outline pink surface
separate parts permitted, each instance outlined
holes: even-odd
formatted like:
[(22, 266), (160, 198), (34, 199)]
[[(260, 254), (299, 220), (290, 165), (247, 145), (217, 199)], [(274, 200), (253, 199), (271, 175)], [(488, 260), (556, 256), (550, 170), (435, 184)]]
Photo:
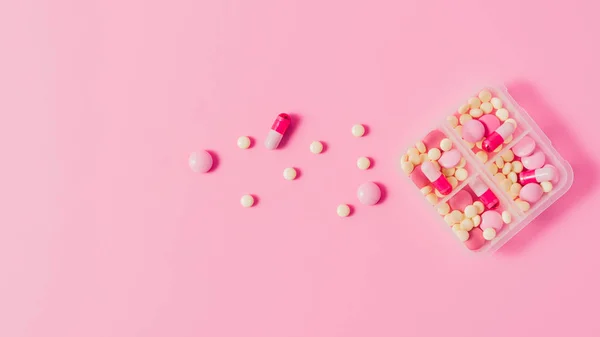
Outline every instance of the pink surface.
[[(595, 220), (600, 196), (597, 171), (599, 165), (596, 98), (600, 89), (598, 1), (396, 1), (250, 1), (20, 0), (0, 4), (0, 107), (1, 185), (0, 240), (0, 337), (201, 336), (291, 337), (438, 336), (599, 336), (595, 309), (600, 301), (600, 227)], [(505, 81), (512, 95), (530, 112), (574, 168), (576, 179), (571, 191), (496, 254), (485, 258), (471, 257), (443, 226), (412, 184), (395, 172), (399, 152), (444, 116), (478, 86)], [(267, 151), (261, 146), (276, 114), (290, 111), (298, 118), (280, 150)], [(187, 166), (188, 153), (206, 148), (216, 155), (216, 166), (209, 174), (193, 174)], [(377, 206), (361, 206), (356, 199), (357, 185), (372, 180), (386, 188)], [(240, 135), (253, 136), (256, 146), (244, 152), (235, 146)], [(353, 123), (366, 123), (368, 136), (356, 140), (349, 131)], [(245, 192), (258, 196), (255, 208), (243, 209), (238, 203)], [(341, 219), (335, 214), (338, 203), (354, 205), (353, 216)], [(362, 172), (354, 166), (359, 155), (373, 158), (373, 168)], [(301, 175), (292, 183), (281, 178), (284, 167), (297, 167)], [(322, 140), (328, 149), (317, 157), (308, 151), (312, 140)]]

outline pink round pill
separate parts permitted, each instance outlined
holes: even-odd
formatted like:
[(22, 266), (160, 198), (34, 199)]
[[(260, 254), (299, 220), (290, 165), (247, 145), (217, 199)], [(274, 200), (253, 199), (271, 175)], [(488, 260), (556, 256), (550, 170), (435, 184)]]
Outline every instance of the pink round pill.
[(447, 137), (441, 131), (437, 130), (433, 130), (428, 134), (425, 137), (422, 141), (426, 145), (427, 149), (435, 148), (439, 147), (440, 141)]
[(463, 139), (469, 142), (474, 143), (478, 142), (483, 139), (485, 133), (485, 129), (484, 125), (480, 121), (475, 119), (471, 119), (464, 124), (462, 130), (462, 135)]
[(534, 203), (540, 200), (543, 194), (543, 190), (541, 186), (539, 184), (535, 183), (531, 183), (522, 187), (519, 194), (520, 199), (532, 203)]
[(466, 207), (473, 204), (473, 198), (471, 194), (467, 191), (466, 190), (462, 190), (462, 191), (457, 192), (455, 196), (454, 196), (448, 201), (451, 208), (451, 209), (456, 210), (463, 212)]
[(198, 172), (205, 173), (209, 171), (212, 167), (213, 163), (213, 159), (210, 153), (206, 151), (199, 151), (198, 153), (194, 152), (189, 155), (188, 163), (193, 172)]
[(483, 232), (480, 228), (476, 227), (469, 231), (469, 239), (465, 242), (464, 243), (467, 248), (471, 250), (477, 250), (481, 248), (487, 241), (483, 236)]
[(484, 230), (487, 228), (493, 228), (498, 232), (502, 228), (504, 223), (501, 215), (498, 211), (488, 210), (481, 215), (481, 225), (478, 227), (482, 229), (480, 230)]
[(357, 193), (358, 198), (361, 203), (367, 205), (374, 205), (380, 200), (381, 194), (381, 190), (379, 186), (373, 182), (368, 182), (359, 186)]
[(517, 156), (520, 157), (524, 157), (528, 156), (534, 152), (536, 145), (535, 141), (530, 137), (529, 136), (525, 136), (522, 140), (517, 143), (512, 149), (513, 153)]
[(443, 153), (439, 159), (438, 162), (442, 167), (447, 168), (453, 168), (457, 166), (462, 158), (461, 154), (460, 153), (457, 149), (453, 149)]
[(416, 186), (420, 189), (430, 184), (429, 180), (424, 174), (420, 168), (420, 166), (416, 167), (410, 175), (410, 178)]
[(492, 114), (488, 114), (479, 118), (479, 120), (483, 125), (485, 130), (484, 132), (484, 136), (486, 137), (491, 133), (495, 131), (501, 124), (499, 118)]
[(529, 170), (534, 170), (542, 167), (545, 163), (545, 157), (544, 153), (538, 150), (529, 156), (523, 157), (522, 156), (521, 161), (524, 167)]
[(555, 185), (559, 182), (559, 177), (558, 170), (553, 165), (547, 164), (543, 166), (545, 167), (543, 168), (550, 168), (554, 170), (554, 177), (551, 181), (552, 184)]

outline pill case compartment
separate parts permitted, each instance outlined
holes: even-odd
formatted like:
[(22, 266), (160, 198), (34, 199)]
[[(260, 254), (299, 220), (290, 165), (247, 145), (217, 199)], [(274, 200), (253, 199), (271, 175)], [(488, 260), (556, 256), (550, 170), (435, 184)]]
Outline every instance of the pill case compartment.
[[(433, 129), (439, 131), (453, 142), (453, 147), (460, 151), (465, 159), (469, 174), (468, 178), (458, 184), (449, 195), (438, 199), (432, 207), (436, 214), (439, 206), (452, 198), (455, 194), (464, 189), (468, 189), (468, 184), (475, 179), (481, 179), (494, 193), (500, 201), (499, 211), (505, 210), (511, 213), (512, 217), (511, 223), (505, 225), (495, 238), (489, 241), (479, 249), (470, 252), (487, 253), (494, 252), (511, 239), (516, 234), (567, 192), (573, 182), (573, 172), (571, 166), (554, 148), (550, 140), (523, 108), (511, 97), (504, 86), (489, 86), (473, 92), (471, 97), (476, 97), (481, 90), (489, 90), (493, 96), (501, 99), (504, 107), (509, 111), (509, 117), (517, 121), (517, 127), (509, 142), (503, 145), (500, 151), (490, 152), (486, 161), (482, 162), (475, 154), (480, 150), (476, 147), (472, 148), (464, 140), (447, 118)], [(543, 197), (526, 211), (522, 210), (513, 199), (510, 194), (504, 191), (495, 181), (493, 175), (489, 170), (488, 166), (505, 153), (526, 136), (532, 137), (536, 141), (537, 147), (546, 155), (546, 162), (554, 166), (557, 170), (559, 181), (553, 187), (552, 191), (544, 193)], [(441, 224), (452, 234), (450, 226), (439, 216)], [(470, 97), (466, 96), (455, 106), (457, 107), (464, 103)], [(457, 111), (446, 111), (445, 116), (456, 115)], [(458, 243), (462, 244), (453, 234)]]

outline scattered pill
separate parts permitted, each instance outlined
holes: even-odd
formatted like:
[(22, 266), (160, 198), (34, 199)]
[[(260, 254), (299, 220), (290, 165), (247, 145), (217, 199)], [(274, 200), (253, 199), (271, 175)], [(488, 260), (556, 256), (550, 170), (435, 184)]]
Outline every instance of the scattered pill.
[(452, 190), (452, 186), (446, 178), (441, 172), (441, 171), (434, 166), (432, 162), (427, 161), (421, 165), (421, 170), (423, 173), (438, 191), (445, 195), (449, 194)]
[(464, 218), (464, 217), (463, 213), (458, 210), (455, 210), (450, 213), (450, 214), (454, 223), (460, 223)]
[(422, 141), (420, 141), (415, 144), (415, 148), (419, 151), (419, 153), (423, 154), (427, 152), (427, 149), (425, 145)]
[(476, 109), (480, 107), (481, 103), (481, 100), (477, 97), (473, 97), (468, 100), (468, 102), (469, 104), (472, 109)]
[(455, 189), (458, 185), (458, 180), (453, 176), (447, 178), (453, 189)]
[(496, 111), (496, 115), (500, 120), (501, 121), (506, 121), (509, 117), (509, 113), (506, 109), (502, 108)]
[(296, 178), (297, 174), (297, 170), (291, 167), (287, 167), (289, 168), (285, 168), (283, 172), (283, 176), (285, 180), (293, 180)]
[(513, 172), (517, 173), (517, 174), (522, 172), (524, 167), (520, 161), (514, 161), (512, 162), (513, 168)]
[(496, 236), (496, 230), (493, 228), (485, 228), (483, 232), (483, 237), (487, 240), (489, 241), (495, 238)]
[(512, 216), (510, 212), (506, 211), (503, 211), (502, 214), (502, 220), (503, 220), (505, 224), (510, 224), (512, 220)]
[(439, 205), (437, 209), (439, 214), (442, 215), (447, 215), (450, 211), (450, 205), (449, 207), (448, 203), (444, 203), (440, 205)]
[(470, 232), (468, 232), (469, 236), (468, 240), (464, 243), (466, 247), (470, 250), (474, 251), (479, 249), (484, 246), (486, 242), (487, 242), (483, 236), (483, 231), (479, 228), (473, 228)]
[(459, 122), (457, 117), (453, 115), (449, 116), (447, 118), (448, 123), (454, 128), (454, 127), (458, 126)]
[[(409, 161), (414, 165), (419, 165), (421, 162), (421, 156), (418, 154), (411, 154), (409, 157)], [(360, 161), (360, 158), (359, 159)]]
[(314, 154), (320, 154), (323, 150), (323, 144), (319, 141), (313, 141), (310, 145), (310, 151)]
[(518, 182), (518, 175), (514, 172), (510, 172), (507, 176), (507, 177), (511, 182), (516, 183)]
[(485, 206), (484, 205), (481, 201), (475, 201), (473, 204), (474, 207), (476, 208), (477, 212), (478, 215), (482, 214), (485, 210)]
[(454, 168), (442, 168), (442, 173), (447, 177), (454, 176), (456, 169)]
[(476, 156), (479, 160), (481, 163), (485, 163), (488, 159), (488, 155), (487, 152), (483, 151), (478, 151), (476, 154)]
[(463, 156), (463, 159), (462, 157), (458, 165), (457, 164), (457, 168), (462, 168), (466, 166), (466, 160)]
[(510, 188), (509, 191), (510, 194), (513, 199), (514, 199), (519, 196), (522, 187), (523, 186), (518, 183), (513, 183)]
[(437, 204), (438, 200), (438, 196), (434, 193), (429, 193), (431, 194), (426, 195), (426, 197), (425, 197), (428, 202), (433, 205)]
[(503, 190), (508, 192), (513, 183), (510, 179), (504, 179), (500, 184)]
[(536, 183), (531, 183), (533, 184), (528, 184), (523, 186), (520, 191), (519, 196), (520, 199), (527, 202), (532, 203), (534, 203), (540, 200), (543, 194), (543, 190), (541, 186), (540, 185)]
[(471, 108), (469, 104), (464, 104), (459, 107), (458, 112), (460, 114), (464, 114), (468, 112), (470, 108)]
[(527, 212), (530, 208), (530, 204), (528, 202), (517, 199), (515, 202), (520, 209), (524, 212)]
[(337, 206), (337, 215), (341, 217), (347, 217), (350, 213), (350, 207), (346, 204), (341, 204)]
[(362, 137), (365, 133), (365, 127), (361, 124), (354, 124), (351, 131), (354, 137)]
[(478, 227), (480, 225), (481, 221), (481, 217), (480, 215), (476, 215), (476, 216), (472, 218), (472, 219), (474, 226), (474, 227)]
[[(460, 116), (459, 119), (460, 124), (463, 125), (467, 122), (473, 119), (473, 117), (469, 114), (464, 114)], [(463, 131), (464, 133), (464, 128)]]
[[(499, 200), (495, 194), (491, 190), (480, 178), (476, 177), (469, 183), (469, 186), (474, 193), (485, 208), (491, 209), (495, 208), (498, 204)], [(478, 207), (478, 213), (478, 214), (482, 214), (479, 211), (483, 207)]]
[(463, 127), (462, 138), (467, 141), (474, 143), (482, 140), (484, 136), (485, 130), (484, 125), (478, 120), (473, 119), (464, 123)]
[[(357, 161), (357, 167), (362, 170), (365, 170), (369, 168), (371, 163), (370, 162), (369, 158), (365, 157), (359, 157)], [(417, 156), (416, 162), (412, 159), (414, 159), (411, 155), (410, 159), (413, 164), (418, 165), (421, 161), (420, 156)]]
[(437, 148), (431, 148), (428, 152), (428, 156), (429, 160), (436, 160), (440, 159), (441, 155), (441, 151)]
[(448, 202), (451, 208), (457, 211), (458, 210), (463, 210), (468, 206), (473, 204), (473, 198), (469, 192), (465, 190), (460, 190), (462, 191), (457, 192)]
[(488, 137), (487, 136), (498, 128), (501, 124), (500, 120), (495, 115), (491, 114), (487, 115), (485, 115), (478, 119), (483, 124), (485, 129), (484, 136)]
[(410, 159), (410, 156), (419, 156), (420, 154), (418, 150), (414, 147), (412, 147), (407, 150), (407, 154), (409, 157)]
[(251, 143), (251, 141), (249, 137), (245, 136), (242, 136), (238, 138), (237, 142), (237, 146), (241, 149), (247, 149), (250, 147)]
[(468, 231), (472, 230), (474, 226), (473, 222), (471, 219), (467, 218), (462, 220), (460, 225), (461, 227), (461, 229)]
[(500, 172), (494, 175), (494, 177), (497, 183), (499, 183), (505, 180), (506, 179), (508, 178)]
[(516, 129), (517, 125), (517, 121), (515, 119), (511, 118), (510, 118), (505, 121), (508, 123), (509, 123), (513, 124)]
[(270, 150), (276, 149), (284, 135), (291, 123), (291, 119), (289, 115), (284, 113), (280, 113), (275, 120), (269, 132), (265, 141), (265, 147)]
[(420, 189), (421, 193), (424, 195), (426, 195), (433, 192), (433, 188), (432, 187), (428, 185), (429, 186), (426, 186)]
[(461, 230), (461, 228), (460, 224), (451, 224), (452, 228), (451, 226), (453, 232), (455, 233), (459, 230)]
[(490, 114), (493, 110), (494, 109), (492, 104), (489, 102), (483, 102), (480, 107), (481, 111), (485, 114)]
[(492, 163), (488, 165), (488, 170), (492, 175), (496, 175), (497, 174), (499, 170), (497, 165), (494, 164), (496, 163)]
[(440, 192), (440, 191), (436, 189), (435, 188), (434, 193), (438, 198), (443, 198), (446, 196)]
[(438, 160), (438, 164), (439, 163), (441, 167), (448, 168), (452, 168), (457, 166), (460, 162), (462, 157), (460, 153), (457, 149), (451, 149), (451, 150), (444, 152)]
[(452, 226), (454, 223), (452, 219), (452, 216), (450, 214), (446, 214), (444, 217), (444, 221), (450, 226)]
[(481, 102), (488, 102), (491, 100), (492, 96), (491, 92), (487, 90), (483, 90), (478, 94), (478, 98), (479, 98)]
[(469, 232), (468, 232), (464, 230), (460, 229), (456, 231), (455, 232), (455, 233), (458, 238), (461, 242), (466, 242), (469, 238)]
[(480, 227), (483, 231), (487, 228), (493, 228), (497, 231), (499, 231), (503, 226), (504, 222), (503, 222), (501, 214), (496, 211), (490, 210), (488, 210), (481, 215), (482, 219), (482, 221)]
[(481, 109), (471, 109), (469, 113), (473, 118), (477, 118), (481, 117), (484, 113)]
[(495, 97), (490, 100), (490, 101), (495, 109), (501, 109), (503, 106), (501, 99)]
[(188, 159), (188, 163), (190, 167), (193, 172), (198, 172), (205, 173), (209, 171), (212, 167), (213, 163), (213, 159), (211, 155), (208, 151), (201, 151), (197, 152), (192, 152)]
[(534, 151), (534, 153), (528, 156), (524, 157), (521, 158), (521, 161), (524, 167), (525, 168), (529, 170), (534, 170), (543, 167), (545, 163), (545, 157), (544, 153), (538, 150), (539, 151)]
[(428, 154), (426, 153), (424, 153), (420, 155), (420, 162), (422, 163), (429, 160)]
[(541, 182), (540, 185), (545, 193), (547, 193), (551, 192), (553, 188), (553, 184), (549, 181), (543, 181), (545, 182)]
[(475, 217), (478, 213), (476, 206), (470, 205), (466, 207), (464, 211), (465, 217), (470, 219), (471, 218)]
[(252, 195), (248, 195), (248, 194), (242, 196), (240, 201), (242, 206), (246, 208), (251, 207), (252, 207), (254, 203), (254, 199)]
[(536, 147), (536, 143), (535, 142), (531, 137), (527, 136), (526, 136), (518, 142), (512, 149), (515, 155), (519, 157), (525, 157), (531, 155), (534, 151)]
[(468, 177), (468, 172), (464, 168), (460, 168), (456, 170), (455, 175), (455, 176), (458, 181), (463, 181), (467, 179)]
[(508, 175), (512, 170), (512, 165), (509, 161), (508, 163), (505, 163), (504, 167), (502, 169), (502, 173), (506, 175)]
[(413, 163), (409, 161), (407, 162), (402, 162), (401, 165), (402, 170), (408, 175), (412, 173), (414, 169), (414, 164), (411, 164)]
[(374, 205), (380, 200), (381, 196), (381, 189), (376, 183), (372, 182), (367, 182), (359, 186), (357, 193), (358, 198), (361, 203), (367, 205)]
[(454, 128), (454, 129), (458, 135), (462, 135), (462, 125), (460, 125)]
[(508, 150), (502, 154), (501, 157), (505, 162), (512, 162), (514, 159), (514, 154), (512, 150)]
[(500, 169), (502, 169), (504, 167), (505, 163), (502, 157), (497, 157), (495, 161), (496, 166)]
[(499, 148), (503, 144), (504, 140), (510, 136), (514, 132), (515, 128), (513, 124), (505, 122), (493, 132), (484, 140), (482, 145), (484, 150), (491, 152)]

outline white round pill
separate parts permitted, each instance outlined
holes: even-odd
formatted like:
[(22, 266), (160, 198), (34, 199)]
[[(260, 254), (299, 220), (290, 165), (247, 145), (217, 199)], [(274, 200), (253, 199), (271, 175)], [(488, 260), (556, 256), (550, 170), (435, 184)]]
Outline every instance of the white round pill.
[(509, 118), (509, 114), (507, 109), (501, 108), (496, 111), (496, 118), (497, 116), (499, 120), (500, 118), (500, 121), (505, 121)]
[(441, 156), (441, 151), (437, 148), (431, 148), (428, 153), (428, 156), (429, 160), (438, 160)]
[(283, 174), (284, 179), (289, 180), (293, 180), (296, 178), (297, 172), (294, 168), (290, 167), (284, 169)]
[(247, 195), (249, 194), (242, 196), (241, 200), (240, 201), (242, 206), (246, 208), (251, 207), (252, 207), (254, 203), (254, 199), (252, 195)]
[(479, 99), (483, 102), (488, 102), (491, 100), (492, 96), (491, 92), (487, 90), (482, 90), (478, 95)]
[(512, 216), (510, 212), (506, 211), (503, 211), (502, 214), (502, 219), (505, 224), (510, 224), (512, 220)]
[(477, 207), (473, 205), (467, 205), (464, 211), (465, 216), (470, 219), (476, 216), (478, 213)]
[(495, 97), (490, 100), (490, 101), (494, 108), (497, 109), (501, 109), (503, 106), (501, 99)]
[(364, 135), (365, 131), (365, 129), (363, 125), (361, 124), (357, 124), (352, 127), (352, 134), (356, 137), (361, 137)]
[(481, 223), (481, 217), (480, 215), (476, 215), (476, 216), (472, 218), (472, 219), (474, 226), (474, 227), (478, 227)]
[(461, 229), (459, 229), (455, 231), (456, 236), (458, 237), (461, 242), (464, 242), (468, 240), (469, 238), (469, 232), (466, 232), (468, 231)]
[(553, 184), (549, 181), (547, 181), (540, 183), (541, 186), (543, 191), (546, 193), (547, 193), (551, 192), (553, 188)]
[(470, 108), (471, 108), (469, 104), (464, 104), (459, 107), (458, 112), (460, 114), (464, 114), (468, 112)]
[[(362, 170), (365, 170), (369, 168), (371, 163), (370, 164), (370, 160), (366, 157), (359, 157), (357, 161), (357, 167)], [(411, 162), (413, 162), (413, 164), (418, 165), (420, 162), (420, 156), (417, 156), (414, 162), (413, 159), (415, 158), (411, 158)]]
[(420, 141), (415, 144), (415, 148), (419, 151), (420, 154), (423, 154), (427, 152), (427, 150), (425, 144), (421, 141)]
[(457, 117), (453, 115), (447, 117), (447, 121), (454, 129), (454, 127), (458, 126), (459, 122)]
[(337, 206), (337, 215), (341, 217), (347, 217), (350, 213), (350, 207), (346, 204), (341, 204)]
[(481, 104), (480, 109), (484, 112), (482, 113), (488, 114), (492, 112), (493, 110), (493, 106), (490, 102), (486, 102)]
[(237, 146), (241, 149), (247, 149), (250, 147), (251, 143), (251, 141), (249, 137), (245, 136), (242, 136), (238, 138), (237, 142)]
[(452, 146), (453, 144), (451, 140), (447, 138), (443, 138), (440, 143), (440, 147), (442, 151), (448, 151), (452, 149)]
[(477, 209), (477, 213), (478, 215), (482, 214), (485, 210), (485, 208), (484, 204), (480, 201), (475, 201), (473, 204), (473, 206)]
[(463, 181), (467, 179), (468, 175), (468, 171), (463, 168), (460, 168), (455, 171), (455, 178), (459, 181)]
[(439, 214), (442, 215), (447, 215), (450, 211), (450, 207), (448, 203), (444, 203), (440, 205), (439, 205), (437, 209)]
[[(483, 115), (484, 111), (482, 109), (476, 108), (478, 109), (471, 109), (469, 113), (472, 117), (477, 118), (481, 117)], [(461, 124), (467, 123), (465, 122), (467, 121), (463, 122), (461, 121)]]
[(461, 221), (460, 225), (463, 230), (469, 231), (473, 229), (474, 225), (473, 221), (470, 219), (465, 219)]
[(428, 185), (424, 187), (420, 190), (421, 192), (424, 196), (428, 195), (428, 194), (433, 192), (433, 187), (430, 185)]
[(489, 241), (490, 240), (494, 239), (496, 236), (496, 231), (494, 228), (490, 227), (488, 228), (487, 228), (483, 231), (483, 235), (484, 239)]
[(322, 152), (323, 150), (323, 144), (319, 141), (313, 141), (310, 145), (310, 151), (314, 154), (318, 154)]
[(459, 120), (460, 124), (464, 125), (464, 124), (473, 119), (473, 116), (470, 114), (464, 114), (460, 116)]
[(402, 170), (406, 173), (405, 174), (409, 175), (413, 172), (414, 168), (414, 164), (412, 162), (408, 161), (409, 162), (402, 162), (401, 165)]
[(468, 102), (471, 108), (471, 109), (475, 109), (479, 108), (481, 104), (481, 100), (477, 97), (471, 97)]

